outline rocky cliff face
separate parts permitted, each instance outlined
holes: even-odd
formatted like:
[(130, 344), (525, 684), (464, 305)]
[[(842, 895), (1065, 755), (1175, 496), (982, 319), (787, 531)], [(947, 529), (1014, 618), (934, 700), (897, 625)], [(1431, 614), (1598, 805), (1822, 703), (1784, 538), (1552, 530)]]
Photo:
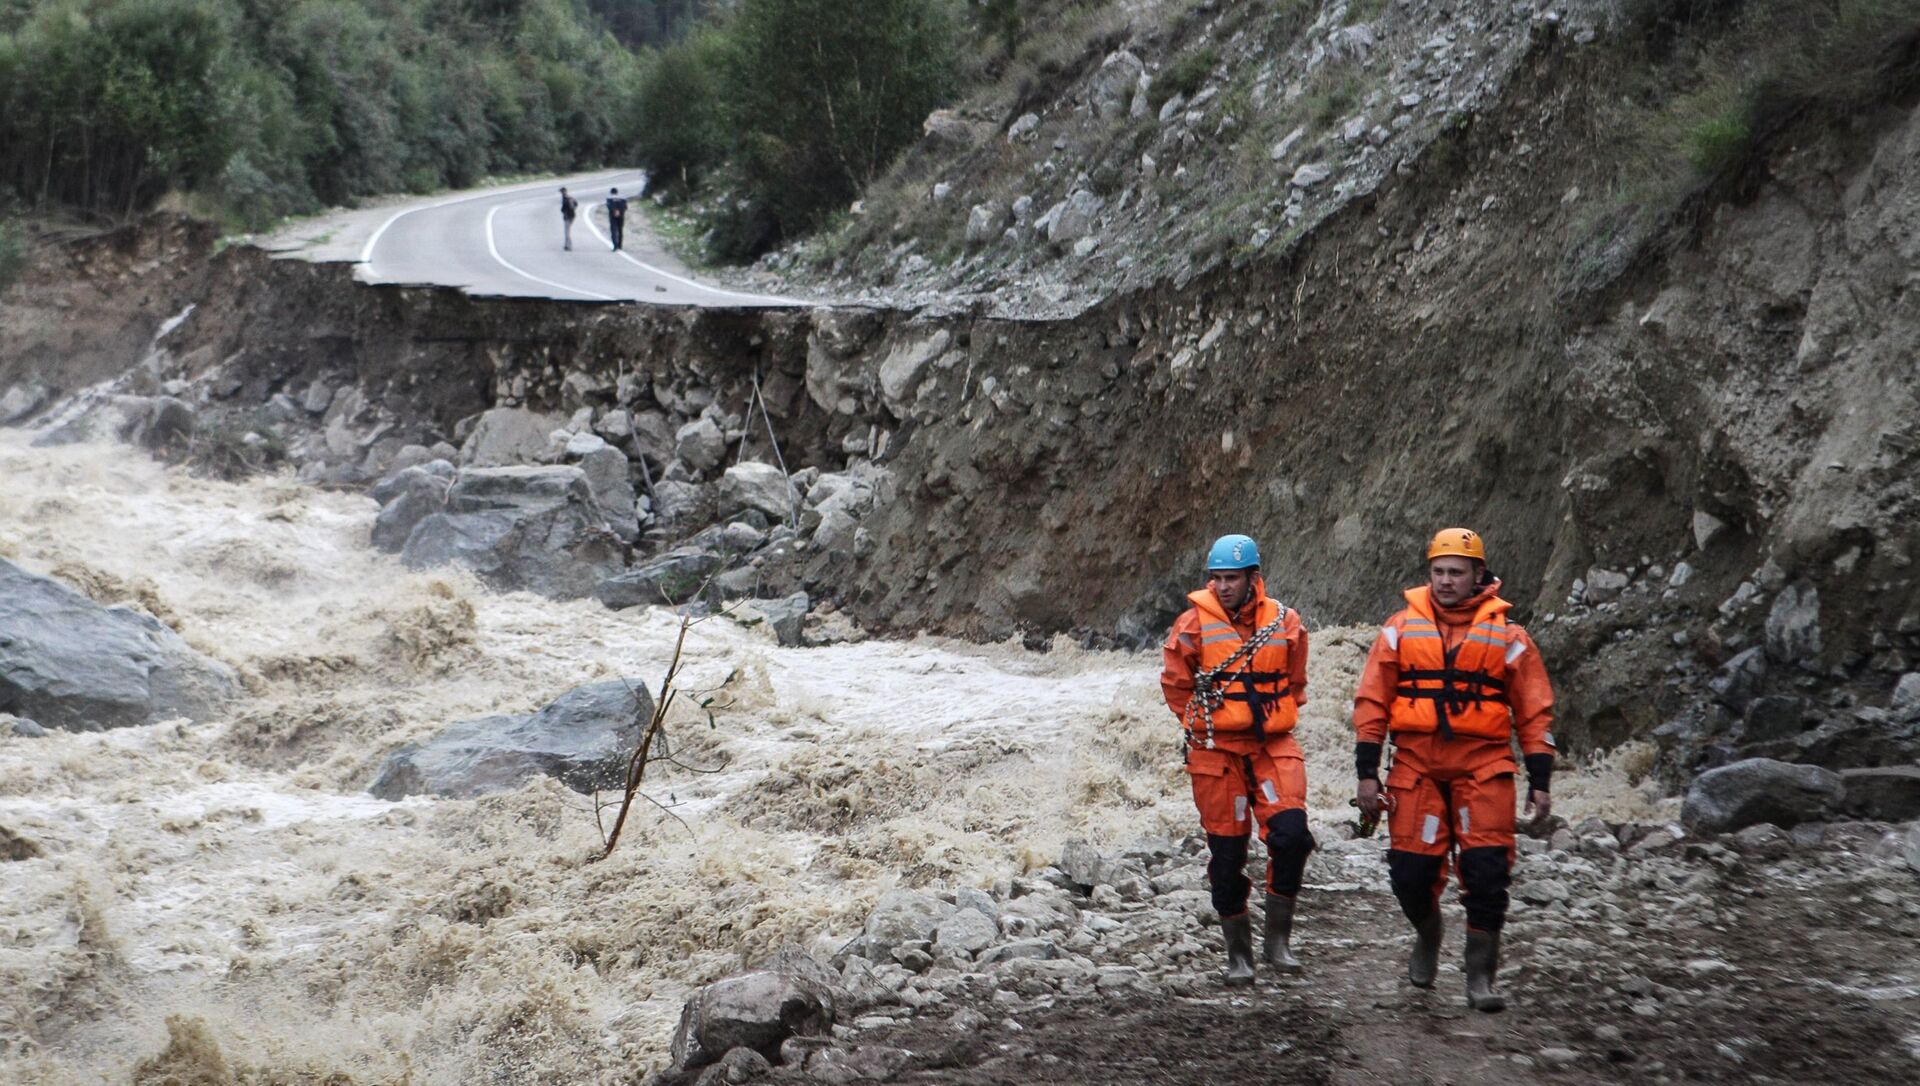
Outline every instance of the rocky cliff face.
[[(1091, 641), (1146, 642), (1172, 617), (1207, 539), (1231, 529), (1261, 538), (1272, 588), (1316, 623), (1375, 621), (1418, 576), (1418, 542), (1444, 524), (1474, 524), (1557, 672), (1568, 743), (1589, 748), (1658, 733), (1679, 769), (1718, 762), (1740, 751), (1850, 765), (1910, 759), (1917, 749), (1913, 706), (1890, 695), (1920, 653), (1915, 496), (1914, 312), (1904, 289), (1920, 219), (1920, 113), (1890, 102), (1839, 131), (1812, 117), (1777, 134), (1736, 179), (1700, 193), (1655, 244), (1601, 254), (1569, 275), (1605, 215), (1587, 121), (1609, 95), (1606, 50), (1535, 33), (1498, 98), (1284, 248), (1188, 278), (1116, 293), (1067, 321), (858, 308), (779, 313), (699, 312), (468, 300), (450, 292), (353, 286), (343, 268), (281, 263), (238, 248), (214, 256), (211, 274), (154, 292), (154, 319), (196, 302), (192, 317), (157, 343), (144, 371), (202, 405), (202, 424), (273, 434), (313, 481), (359, 486), (388, 472), (406, 445), (467, 444), (483, 410), (521, 408), (563, 430), (551, 455), (587, 431), (619, 447), (654, 514), (629, 561), (643, 562), (733, 518), (721, 477), (735, 460), (783, 461), (794, 478), (791, 525), (761, 513), (750, 592), (772, 596), (800, 586), (885, 631), (939, 630), (984, 638), (1072, 629)], [(8, 354), (40, 350), (28, 334)]]

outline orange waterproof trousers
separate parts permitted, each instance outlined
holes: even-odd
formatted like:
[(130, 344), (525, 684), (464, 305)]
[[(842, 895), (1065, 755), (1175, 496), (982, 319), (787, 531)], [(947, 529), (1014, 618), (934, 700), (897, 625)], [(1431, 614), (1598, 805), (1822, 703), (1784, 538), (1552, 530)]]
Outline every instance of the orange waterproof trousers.
[(1188, 748), (1186, 756), (1194, 797), (1210, 847), (1209, 879), (1214, 908), (1223, 917), (1245, 913), (1252, 886), (1244, 873), (1250, 835), (1256, 830), (1268, 849), (1266, 892), (1291, 897), (1298, 894), (1307, 857), (1314, 846), (1305, 815), (1306, 783), (1303, 753), (1291, 736), (1282, 736), (1248, 752)]
[(1469, 928), (1499, 932), (1507, 909), (1510, 878), (1515, 852), (1515, 781), (1512, 761), (1496, 762), (1465, 771), (1422, 770), (1402, 760), (1388, 774), (1390, 848), (1388, 858), (1391, 885), (1407, 917), (1418, 924), (1436, 907), (1448, 881), (1450, 866), (1458, 869)]

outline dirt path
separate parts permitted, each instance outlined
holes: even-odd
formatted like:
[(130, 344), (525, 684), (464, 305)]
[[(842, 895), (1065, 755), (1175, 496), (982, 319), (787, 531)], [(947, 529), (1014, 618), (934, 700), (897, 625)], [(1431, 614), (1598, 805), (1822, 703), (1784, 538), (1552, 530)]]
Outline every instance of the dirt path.
[[(1428, 993), (1404, 981), (1405, 925), (1385, 887), (1309, 890), (1303, 902), (1297, 943), (1310, 971), (1300, 979), (1264, 972), (1251, 992), (1228, 992), (1216, 982), (1217, 930), (1195, 932), (1206, 951), (1144, 986), (1103, 987), (1080, 998), (1023, 998), (984, 982), (896, 1024), (837, 1030), (855, 1054), (838, 1068), (774, 1069), (770, 1082), (851, 1081), (854, 1067), (886, 1081), (959, 1084), (1355, 1084), (1701, 1082), (1905, 1082), (1920, 1072), (1920, 901), (1913, 893), (1913, 874), (1886, 854), (1888, 838), (1868, 831), (1770, 860), (1741, 855), (1714, 843), (1697, 843), (1663, 860), (1614, 858), (1597, 884), (1625, 887), (1616, 915), (1583, 920), (1572, 917), (1609, 893), (1555, 868), (1554, 854), (1531, 857), (1534, 877), (1573, 884), (1570, 900), (1541, 909), (1520, 905), (1510, 923), (1502, 981), (1511, 1009), (1495, 1016), (1470, 1012), (1461, 998), (1460, 913), (1452, 903), (1440, 982)], [(1139, 949), (1110, 936), (1095, 961), (1138, 959)], [(1151, 910), (1145, 903), (1105, 911), (1123, 924)]]

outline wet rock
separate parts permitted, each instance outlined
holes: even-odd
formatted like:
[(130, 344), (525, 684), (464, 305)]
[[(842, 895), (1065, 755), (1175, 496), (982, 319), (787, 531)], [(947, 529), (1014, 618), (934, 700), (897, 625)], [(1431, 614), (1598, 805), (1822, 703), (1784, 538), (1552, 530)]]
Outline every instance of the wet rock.
[(50, 396), (45, 386), (29, 383), (10, 387), (4, 395), (0, 395), (0, 426), (13, 425), (29, 418), (44, 406)]
[(1131, 872), (1117, 858), (1101, 853), (1083, 839), (1071, 839), (1063, 845), (1059, 866), (1074, 883), (1086, 889), (1102, 884), (1112, 884)]
[(493, 408), (482, 413), (460, 449), (460, 462), (462, 466), (493, 467), (540, 463), (550, 460), (550, 435), (568, 421), (562, 416), (541, 414), (522, 408)]
[(387, 758), (368, 792), (393, 801), (415, 793), (467, 798), (513, 789), (535, 776), (552, 776), (579, 793), (621, 787), (629, 760), (642, 734), (640, 725), (652, 715), (653, 701), (640, 678), (595, 683), (571, 690), (535, 714), (499, 715), (456, 723), (425, 743), (407, 745)]
[(603, 580), (593, 589), (593, 595), (611, 609), (656, 605), (677, 606), (694, 598), (711, 575), (724, 564), (720, 556), (696, 550), (681, 550), (666, 555)]
[(1060, 957), (1061, 951), (1057, 943), (1049, 939), (1030, 938), (1012, 941), (990, 949), (978, 956), (977, 961), (984, 965), (992, 965), (1022, 959), (1051, 960)]
[(110, 395), (94, 403), (79, 415), (33, 439), (33, 447), (49, 447), (86, 442), (119, 441), (156, 451), (181, 448), (192, 438), (196, 423), (195, 412), (184, 401), (168, 396)]
[(933, 932), (933, 949), (942, 952), (956, 952), (970, 957), (991, 946), (999, 936), (998, 926), (994, 920), (973, 909), (961, 909), (943, 918)]
[(59, 581), (36, 575), (0, 558), (0, 708), (52, 728), (83, 732), (146, 724), (178, 718), (206, 721), (241, 691), (232, 669), (193, 650), (179, 635), (149, 614), (123, 607), (103, 607)]
[(1758, 693), (1765, 678), (1767, 669), (1766, 656), (1762, 649), (1755, 647), (1740, 652), (1725, 663), (1708, 684), (1716, 700), (1737, 712), (1742, 712)]
[(1852, 817), (1876, 821), (1899, 822), (1920, 819), (1920, 766), (1907, 765), (1876, 768), (1845, 769), (1840, 771), (1842, 793), (1839, 807)]
[(957, 911), (955, 906), (929, 894), (905, 890), (893, 890), (883, 895), (867, 918), (864, 932), (871, 946), (885, 953), (904, 943), (931, 939), (940, 922)]
[(867, 1045), (849, 1049), (836, 1047), (820, 1050), (807, 1060), (807, 1074), (810, 1080), (836, 1086), (861, 1081), (890, 1081), (904, 1068), (911, 1058), (911, 1052), (889, 1046)]
[(1901, 676), (1896, 683), (1890, 699), (1889, 707), (1896, 712), (1904, 714), (1920, 708), (1920, 672), (1910, 672)]
[(836, 1018), (830, 993), (806, 978), (770, 969), (726, 978), (702, 988), (685, 1005), (671, 1045), (673, 1067), (682, 1071), (707, 1066), (735, 1048), (748, 1048), (770, 1059), (779, 1059), (783, 1042), (794, 1036), (829, 1036)]
[(1745, 740), (1751, 743), (1793, 738), (1801, 733), (1807, 704), (1803, 698), (1787, 696), (1767, 696), (1754, 699), (1747, 707), (1743, 718)]
[(446, 511), (427, 516), (412, 529), (401, 554), (405, 565), (417, 569), (456, 563), (475, 571), (489, 586), (501, 591), (525, 590), (560, 599), (583, 597), (622, 567), (622, 547), (595, 502), (585, 473), (575, 466), (473, 468), (462, 473), (448, 491)]
[(625, 542), (632, 543), (638, 538), (637, 498), (632, 485), (629, 459), (618, 450), (603, 444), (580, 458), (579, 467), (586, 477), (593, 501), (615, 535)]
[(796, 647), (805, 644), (804, 624), (810, 605), (809, 596), (804, 592), (798, 592), (782, 599), (755, 601), (751, 606), (774, 633), (777, 643), (785, 647)]
[(1629, 577), (1624, 573), (1595, 567), (1588, 570), (1585, 580), (1586, 584), (1584, 599), (1590, 606), (1615, 600), (1621, 596), (1630, 583)]
[(1766, 653), (1771, 659), (1784, 663), (1810, 662), (1822, 651), (1822, 636), (1819, 620), (1820, 601), (1817, 589), (1811, 585), (1796, 584), (1787, 586), (1776, 598), (1765, 621)]
[(444, 511), (449, 490), (457, 473), (452, 464), (441, 459), (395, 472), (373, 488), (372, 497), (382, 505), (371, 532), (371, 542), (375, 548), (388, 553), (400, 553), (417, 524), (428, 516)]
[(774, 465), (749, 461), (729, 466), (719, 482), (719, 494), (724, 510), (755, 509), (774, 520), (785, 521), (795, 514), (797, 494), (784, 473)]
[(695, 1081), (696, 1086), (730, 1086), (751, 1081), (770, 1073), (773, 1065), (767, 1057), (752, 1049), (744, 1047), (737, 1047), (727, 1052), (718, 1062), (709, 1066)]
[(30, 718), (18, 716), (8, 713), (0, 712), (0, 735), (10, 735), (16, 738), (43, 738), (50, 734), (45, 728)]
[(675, 435), (674, 453), (677, 458), (696, 470), (704, 472), (713, 470), (723, 461), (727, 447), (725, 435), (718, 423), (710, 417), (703, 417), (679, 427)]
[(1758, 757), (1704, 772), (1690, 786), (1682, 806), (1682, 822), (1692, 831), (1725, 833), (1765, 821), (1784, 827), (1825, 818), (1842, 798), (1842, 780), (1838, 774), (1816, 766), (1792, 764)]
[(1691, 526), (1697, 549), (1704, 551), (1723, 533), (1727, 526), (1723, 520), (1703, 510), (1697, 510), (1693, 513)]

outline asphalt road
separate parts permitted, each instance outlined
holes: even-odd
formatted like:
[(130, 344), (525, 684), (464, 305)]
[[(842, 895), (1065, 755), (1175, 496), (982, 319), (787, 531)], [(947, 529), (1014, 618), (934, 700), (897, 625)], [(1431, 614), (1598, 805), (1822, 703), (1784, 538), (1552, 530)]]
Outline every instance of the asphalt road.
[[(636, 204), (646, 175), (630, 171), (525, 184), (419, 201), (388, 208), (359, 251), (357, 276), (364, 282), (458, 286), (473, 295), (716, 307), (766, 307), (810, 304), (798, 299), (734, 291), (698, 282), (644, 230), (638, 210), (630, 211), (622, 252), (611, 250), (603, 201), (613, 185)], [(564, 181), (580, 206), (571, 251), (563, 249), (558, 189)]]

